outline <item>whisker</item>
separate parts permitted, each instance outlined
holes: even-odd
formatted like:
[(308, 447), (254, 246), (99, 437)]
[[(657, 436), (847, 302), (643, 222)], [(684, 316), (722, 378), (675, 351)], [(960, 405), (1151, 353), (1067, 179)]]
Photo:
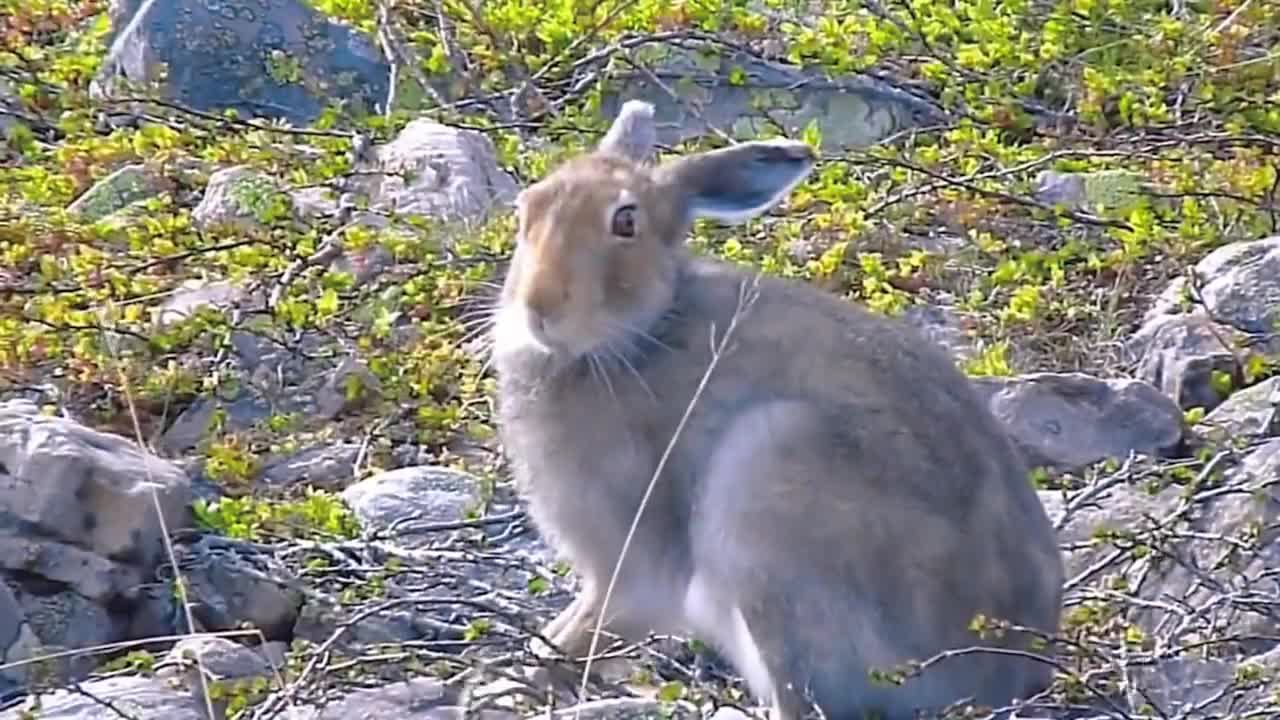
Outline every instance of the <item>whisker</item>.
[(492, 315), (487, 317), (473, 318), (469, 320), (456, 323), (457, 326), (465, 330), (472, 330), (478, 327), (490, 326), (496, 324), (496, 320)]
[(606, 344), (606, 351), (632, 374), (640, 385), (649, 396), (651, 400), (657, 401), (656, 395), (653, 392), (640, 373), (628, 359), (624, 353), (620, 352), (610, 344)]
[[(458, 342), (459, 345), (465, 345), (486, 336), (488, 331), (492, 329), (492, 325), (483, 325), (470, 329)], [(492, 342), (491, 337), (489, 342)]]
[(608, 368), (594, 352), (587, 355), (593, 367), (597, 367), (600, 372), (600, 376), (609, 394), (616, 402), (618, 400), (615, 389), (608, 374)]
[(617, 331), (627, 335), (634, 336), (647, 341), (661, 349), (673, 352), (673, 348), (657, 338), (647, 331), (624, 320), (613, 320), (611, 323)]
[(496, 308), (484, 308), (471, 310), (459, 314), (453, 319), (457, 321), (471, 320), (477, 317), (486, 318), (496, 315)]

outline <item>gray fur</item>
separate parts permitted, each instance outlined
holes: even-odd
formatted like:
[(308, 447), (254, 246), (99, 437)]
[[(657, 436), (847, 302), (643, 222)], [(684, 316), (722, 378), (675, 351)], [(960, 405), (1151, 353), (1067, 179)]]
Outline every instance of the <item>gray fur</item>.
[[(745, 676), (751, 659), (734, 647), (733, 610), (739, 610), (775, 688), (755, 686), (779, 720), (800, 718), (807, 692), (831, 720), (850, 720), (878, 710), (886, 720), (906, 720), (916, 707), (931, 709), (968, 697), (997, 707), (1046, 687), (1050, 666), (1011, 655), (971, 654), (944, 661), (898, 688), (872, 684), (867, 671), (983, 643), (966, 628), (976, 612), (1054, 633), (1058, 629), (1064, 571), (1053, 530), (1014, 447), (948, 355), (899, 321), (880, 316), (803, 283), (762, 276), (756, 299), (744, 314), (656, 484), (609, 603), (606, 630), (638, 641), (648, 632), (691, 634), (719, 647)], [(566, 653), (585, 655), (599, 605), (633, 516), (662, 455), (712, 357), (712, 328), (722, 337), (752, 276), (726, 263), (692, 256), (679, 242), (666, 243), (673, 272), (655, 273), (653, 282), (669, 283), (669, 307), (655, 321), (648, 313), (609, 361), (593, 370), (586, 357), (524, 349), (496, 354), (500, 435), (536, 524), (584, 581), (580, 596), (545, 631)], [(697, 156), (639, 173), (667, 192), (693, 194)], [(559, 178), (561, 194), (602, 182), (581, 165)], [(709, 595), (687, 607), (685, 597), (694, 577)], [(1002, 644), (1023, 649), (1026, 638), (1011, 634)], [(510, 277), (502, 302), (514, 297)]]

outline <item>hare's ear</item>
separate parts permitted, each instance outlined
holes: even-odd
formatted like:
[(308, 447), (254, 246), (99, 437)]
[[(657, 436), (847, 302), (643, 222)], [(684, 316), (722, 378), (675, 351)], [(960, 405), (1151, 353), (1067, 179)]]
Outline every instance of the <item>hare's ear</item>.
[(764, 141), (752, 141), (681, 158), (663, 165), (656, 177), (677, 201), (683, 204), (688, 220), (703, 217), (730, 224), (742, 223), (770, 209), (807, 176), (816, 164), (816, 153), (807, 143), (789, 139), (775, 139)]
[(615, 120), (598, 146), (599, 150), (624, 157), (641, 164), (652, 161), (656, 143), (656, 128), (654, 124), (654, 108), (652, 104), (637, 100), (629, 100), (622, 105)]

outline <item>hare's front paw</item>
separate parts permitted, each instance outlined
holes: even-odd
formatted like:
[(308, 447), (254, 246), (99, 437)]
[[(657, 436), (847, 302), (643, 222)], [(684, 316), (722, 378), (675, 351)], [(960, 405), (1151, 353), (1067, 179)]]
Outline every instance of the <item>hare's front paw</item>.
[[(529, 669), (526, 676), (536, 687), (551, 687), (558, 692), (564, 691), (575, 692), (581, 682), (581, 674), (585, 669), (584, 657), (590, 652), (592, 635), (595, 629), (598, 603), (590, 592), (580, 594), (552, 620), (542, 628), (541, 637), (531, 639), (530, 650), (538, 659), (538, 665)], [(601, 658), (597, 656), (591, 662), (591, 673), (593, 678), (609, 682), (624, 682), (630, 674), (630, 663), (624, 658)], [(595, 651), (599, 653), (613, 642), (610, 624), (605, 624)]]

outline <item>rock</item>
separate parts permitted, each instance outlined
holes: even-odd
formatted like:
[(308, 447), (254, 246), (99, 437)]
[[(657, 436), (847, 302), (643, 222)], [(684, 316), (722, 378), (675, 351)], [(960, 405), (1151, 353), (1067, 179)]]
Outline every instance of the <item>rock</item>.
[[(392, 265), (395, 257), (381, 242), (357, 249), (343, 250), (327, 267), (331, 271), (348, 273), (352, 278), (353, 288), (359, 288), (378, 276), (388, 267)], [(351, 228), (364, 228), (378, 232), (380, 236), (395, 235), (406, 239), (407, 234), (401, 228), (393, 227), (387, 218), (371, 213), (363, 212), (355, 215), (351, 221), (326, 238), (326, 242), (334, 243), (340, 246), (344, 244), (341, 240)]]
[[(753, 139), (781, 124), (783, 133), (795, 138), (813, 121), (821, 129), (823, 150), (869, 146), (897, 132), (941, 121), (946, 114), (932, 103), (880, 80), (859, 76), (834, 79), (790, 65), (774, 62), (741, 51), (696, 50), (663, 43), (637, 49), (636, 61), (653, 68), (652, 74), (638, 71), (615, 73), (602, 99), (601, 114), (614, 117), (627, 100), (642, 100), (652, 104), (658, 142), (673, 145), (709, 134), (715, 128), (738, 140)], [(735, 77), (746, 79), (736, 84)]]
[(339, 207), (337, 193), (329, 187), (308, 187), (288, 192), (296, 216), (299, 220), (308, 221), (313, 221), (332, 216), (338, 212)]
[(279, 668), (274, 668), (264, 656), (250, 648), (223, 637), (197, 637), (184, 639), (175, 644), (165, 659), (166, 668), (160, 673), (163, 677), (178, 680), (185, 685), (195, 706), (201, 708), (212, 708), (216, 720), (225, 718), (230, 695), (249, 692), (252, 681), (262, 678), (271, 678)]
[[(143, 572), (139, 567), (107, 558), (71, 544), (42, 537), (24, 537), (31, 525), (17, 520), (0, 509), (0, 570), (35, 573), (40, 577), (69, 587), (80, 595), (94, 600), (106, 602), (132, 593), (143, 580)], [(0, 475), (0, 496), (13, 489), (22, 494), (26, 492), (26, 486), (5, 485), (11, 479)]]
[[(334, 644), (335, 649), (359, 648), (370, 645), (391, 644), (432, 637), (432, 628), (417, 625), (413, 614), (405, 610), (392, 609), (362, 617), (359, 621), (349, 624), (346, 630)], [(326, 604), (317, 600), (309, 600), (303, 605), (293, 629), (293, 637), (318, 644), (328, 641), (338, 628), (348, 622), (351, 611)]]
[(580, 720), (648, 720), (653, 717), (672, 718), (696, 718), (701, 716), (685, 703), (679, 704), (674, 712), (666, 708), (658, 700), (646, 698), (627, 698), (607, 698), (585, 702), (548, 713), (539, 713), (538, 718), (550, 718), (554, 720), (572, 720), (576, 717)]
[(381, 382), (364, 363), (348, 355), (334, 370), (327, 374), (324, 384), (318, 388), (315, 400), (317, 409), (321, 416), (327, 419), (332, 419), (344, 413), (358, 408), (381, 394)]
[(965, 360), (972, 356), (975, 348), (972, 337), (967, 333), (960, 318), (950, 308), (938, 305), (927, 304), (909, 305), (903, 312), (902, 319), (914, 326), (923, 333), (926, 338), (942, 347), (949, 352), (958, 360)]
[(194, 618), (207, 630), (233, 630), (247, 626), (261, 630), (266, 640), (287, 639), (299, 614), (303, 599), (302, 593), (286, 584), (295, 578), (275, 557), (238, 551), (221, 543), (216, 536), (205, 536), (193, 544), (176, 548), (189, 587)]
[[(1271, 603), (1254, 600), (1275, 595), (1274, 567), (1280, 566), (1280, 501), (1280, 438), (1251, 451), (1238, 465), (1205, 482), (1197, 492), (1175, 483), (1150, 491), (1122, 479), (1078, 492), (1090, 494), (1090, 503), (1068, 510), (1058, 493), (1042, 492), (1041, 497), (1060, 531), (1069, 588), (1084, 586), (1120, 589), (1137, 602), (1118, 600), (1130, 620), (1149, 633), (1158, 633), (1162, 647), (1180, 647), (1215, 638), (1215, 655), (1235, 651), (1248, 655), (1266, 652), (1277, 646), (1274, 629), (1280, 618)], [(1114, 543), (1103, 530), (1120, 536)]]
[[(357, 690), (319, 708), (315, 720), (352, 720), (356, 718), (394, 718), (404, 720), (460, 720), (473, 714), (462, 714), (462, 708), (457, 707), (454, 693), (447, 692), (441, 680), (429, 677), (418, 677), (405, 682), (399, 682), (376, 688)], [(513, 717), (509, 714), (488, 711), (479, 713), (478, 717), (493, 720)]]
[(147, 585), (141, 588), (134, 604), (126, 635), (130, 638), (136, 639), (172, 636), (186, 631), (186, 623), (183, 611), (171, 585), (166, 583)]
[[(0, 581), (0, 666), (21, 662), (37, 655), (40, 642), (25, 620), (25, 612), (19, 603), (18, 598), (5, 582)], [(26, 682), (34, 665), (21, 665), (0, 671), (0, 695), (3, 695), (4, 684), (8, 683), (16, 686)]]
[(389, 69), (372, 39), (346, 26), (331, 21), (302, 0), (171, 0), (121, 4), (112, 14), (115, 36), (90, 91), (97, 99), (129, 93), (126, 84), (157, 86), (162, 97), (193, 109), (215, 113), (231, 108), (244, 115), (285, 120), (299, 127), (314, 121), (331, 101), (340, 100), (354, 113), (380, 112), (389, 88)]
[[(229, 432), (245, 431), (275, 415), (295, 414), (306, 423), (317, 423), (330, 419), (333, 415), (324, 415), (317, 403), (334, 376), (333, 366), (323, 360), (312, 360), (247, 333), (233, 333), (232, 338), (240, 383), (230, 392), (217, 396), (199, 396), (179, 414), (161, 436), (157, 446), (167, 454), (180, 454), (198, 446), (207, 436), (216, 414), (222, 410), (221, 428)], [(331, 348), (324, 347), (327, 339), (317, 335), (303, 335), (298, 349), (315, 357), (331, 353)]]
[(5, 583), (0, 582), (0, 665), (5, 662), (8, 649), (17, 642), (20, 632), (24, 625), (24, 617), (12, 591)]
[[(38, 647), (31, 654), (35, 656), (50, 654), (65, 650), (76, 650), (124, 640), (128, 626), (127, 618), (120, 614), (110, 612), (103, 606), (70, 590), (61, 589), (54, 585), (29, 581), (20, 585), (16, 596), (31, 633), (38, 641)], [(96, 665), (98, 658), (88, 654), (61, 656), (40, 662), (37, 672), (47, 678), (64, 679), (78, 677), (89, 671)]]
[(44, 720), (119, 720), (123, 718), (163, 718), (167, 720), (206, 720), (202, 711), (187, 692), (172, 687), (161, 679), (136, 676), (119, 676), (80, 683), (79, 691), (61, 689), (30, 697), (19, 706), (0, 712), (0, 720), (27, 720), (32, 717)]
[(1127, 170), (1106, 170), (1083, 173), (1061, 173), (1045, 169), (1036, 175), (1033, 195), (1040, 201), (1050, 205), (1061, 205), (1070, 210), (1094, 211), (1100, 209), (1115, 211), (1137, 206), (1143, 199), (1142, 191), (1147, 183), (1143, 175)]
[(324, 489), (334, 489), (353, 479), (354, 464), (361, 450), (360, 443), (339, 443), (315, 446), (268, 464), (262, 472), (261, 482), (273, 486), (289, 486), (301, 483)]
[(196, 448), (207, 436), (216, 413), (221, 409), (225, 414), (222, 427), (231, 433), (246, 430), (255, 424), (270, 418), (272, 414), (305, 410), (306, 404), (300, 397), (293, 401), (285, 400), (285, 405), (274, 407), (267, 401), (249, 394), (242, 394), (232, 400), (224, 402), (218, 399), (207, 397), (199, 397), (179, 415), (161, 437), (157, 445), (167, 453), (176, 454)]
[(1209, 253), (1194, 267), (1202, 303), (1195, 302), (1184, 278), (1177, 278), (1162, 292), (1127, 345), (1131, 354), (1137, 359), (1137, 375), (1158, 387), (1185, 408), (1200, 407), (1212, 411), (1224, 398), (1209, 380), (1215, 371), (1227, 373), (1237, 384), (1241, 378), (1241, 365), (1249, 363), (1254, 355), (1269, 356), (1280, 352), (1280, 258), (1280, 235), (1262, 240), (1228, 244)]
[[(42, 415), (35, 404), (24, 400), (0, 403), (0, 500), (0, 539), (19, 533), (12, 539), (34, 541), (38, 539), (67, 544), (114, 562), (140, 569), (145, 577), (153, 571), (163, 552), (161, 519), (156, 515), (156, 500), (170, 532), (189, 526), (190, 480), (178, 466), (148, 454), (127, 439), (88, 428), (72, 420)], [(25, 570), (39, 576), (56, 556), (36, 552)], [(67, 567), (54, 573), (65, 583)]]
[(1128, 343), (1129, 351), (1139, 358), (1135, 376), (1155, 386), (1184, 409), (1200, 407), (1209, 412), (1222, 401), (1224, 397), (1215, 389), (1212, 377), (1218, 371), (1234, 378), (1238, 373), (1234, 351), (1242, 342), (1241, 333), (1230, 326), (1220, 324), (1202, 315), (1160, 315), (1145, 323)]
[[(163, 556), (163, 529), (178, 530), (189, 525), (190, 484), (185, 473), (170, 463), (148, 455), (125, 438), (89, 429), (69, 419), (45, 416), (29, 401), (0, 402), (0, 569), (8, 571), (25, 626), (38, 642), (40, 652), (83, 648), (124, 639), (129, 627), (128, 615), (143, 583), (150, 580)], [(78, 676), (91, 667), (96, 658), (88, 654), (68, 656), (42, 664), (41, 671), (60, 677)], [(166, 522), (163, 526), (157, 514), (156, 500)]]
[(1196, 657), (1181, 657), (1168, 659), (1153, 667), (1137, 668), (1132, 677), (1136, 688), (1129, 691), (1129, 700), (1135, 708), (1149, 705), (1159, 708), (1165, 717), (1229, 717), (1241, 708), (1249, 708), (1251, 712), (1266, 713), (1269, 709), (1271, 717), (1280, 712), (1280, 698), (1275, 693), (1276, 683), (1280, 678), (1280, 653), (1273, 651), (1258, 656), (1229, 659), (1203, 659)]
[(1246, 436), (1272, 436), (1280, 434), (1280, 376), (1275, 376), (1233, 393), (1230, 397), (1205, 417), (1202, 422), (1210, 435), (1225, 435), (1232, 438)]
[(359, 168), (371, 174), (353, 177), (350, 182), (352, 191), (368, 197), (370, 209), (380, 212), (422, 216), (443, 220), (478, 220), (497, 206), (509, 204), (519, 190), (514, 178), (498, 166), (496, 149), (489, 137), (478, 131), (446, 126), (427, 119), (416, 119), (407, 124), (393, 140), (372, 149), (369, 167)]
[[(197, 227), (205, 230), (221, 227), (247, 232), (260, 229), (273, 218), (282, 216), (293, 211), (291, 199), (271, 176), (247, 166), (233, 166), (216, 171), (211, 175), (203, 196), (199, 204), (192, 213), (192, 220)], [(219, 2), (233, 2), (236, 0), (219, 0)]]
[(735, 707), (729, 706), (722, 706), (713, 713), (708, 720), (758, 720), (758, 717), (754, 717)]
[(1132, 452), (1149, 455), (1159, 455), (1179, 445), (1183, 437), (1184, 425), (1181, 409), (1150, 384), (1135, 380), (1121, 379), (1103, 380), (1081, 373), (1036, 373), (1009, 378), (989, 377), (973, 378), (974, 385), (987, 399), (991, 409), (1026, 455), (1030, 464), (1067, 470), (1077, 469), (1107, 458), (1124, 459)]
[(0, 149), (9, 144), (11, 133), (15, 132), (20, 127), (27, 127), (21, 120), (22, 116), (21, 101), (10, 82), (4, 78), (0, 77)]
[[(210, 425), (220, 409), (223, 413), (222, 426), (224, 430), (233, 432), (244, 431), (276, 414), (296, 413), (302, 417), (313, 417), (315, 386), (324, 382), (325, 365), (320, 361), (311, 361), (256, 334), (242, 331), (232, 333), (231, 338), (239, 383), (229, 392), (198, 397), (179, 414), (161, 436), (157, 446), (168, 454), (180, 454), (198, 446), (208, 435)], [(326, 352), (323, 339), (312, 335), (303, 335), (298, 347), (304, 353), (320, 355)]]
[(362, 527), (394, 534), (398, 542), (411, 544), (415, 525), (456, 521), (462, 519), (464, 514), (477, 500), (477, 480), (470, 475), (445, 468), (432, 466), (411, 466), (384, 472), (352, 485), (342, 491), (342, 498), (353, 510)]
[[(1199, 293), (1213, 318), (1246, 333), (1261, 335), (1269, 335), (1278, 331), (1277, 324), (1280, 320), (1280, 235), (1254, 241), (1232, 243), (1215, 249), (1196, 264), (1194, 270), (1200, 281)], [(1163, 291), (1147, 315), (1146, 322), (1162, 315), (1184, 312), (1183, 294), (1186, 289), (1186, 278), (1178, 278)], [(1191, 308), (1192, 314), (1204, 314), (1204, 308), (1196, 305)]]
[(243, 289), (228, 281), (187, 280), (183, 282), (169, 298), (157, 308), (156, 314), (157, 322), (162, 325), (180, 322), (191, 318), (202, 308), (211, 308), (217, 310), (226, 310), (247, 299), (248, 295)]
[(82, 194), (67, 208), (69, 212), (87, 221), (94, 221), (102, 219), (136, 202), (159, 194), (162, 190), (162, 180), (149, 171), (144, 164), (136, 163), (123, 166), (99, 181)]

